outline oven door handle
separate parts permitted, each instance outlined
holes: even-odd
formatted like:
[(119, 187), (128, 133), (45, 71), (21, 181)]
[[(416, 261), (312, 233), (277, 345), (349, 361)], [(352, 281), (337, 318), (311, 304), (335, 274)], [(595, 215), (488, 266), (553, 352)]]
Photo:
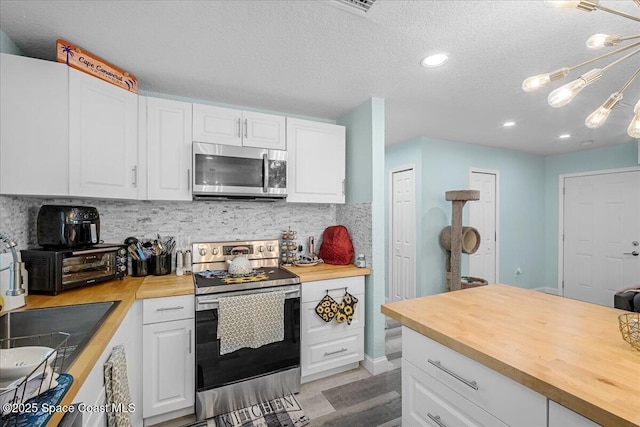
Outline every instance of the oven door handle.
[[(199, 305), (212, 305), (217, 304), (219, 303), (219, 299), (214, 299), (210, 300), (198, 300), (197, 303)], [(285, 295), (289, 294), (298, 293), (301, 291), (298, 289), (290, 289), (290, 290), (283, 291)], [(285, 299), (287, 299), (286, 296)]]

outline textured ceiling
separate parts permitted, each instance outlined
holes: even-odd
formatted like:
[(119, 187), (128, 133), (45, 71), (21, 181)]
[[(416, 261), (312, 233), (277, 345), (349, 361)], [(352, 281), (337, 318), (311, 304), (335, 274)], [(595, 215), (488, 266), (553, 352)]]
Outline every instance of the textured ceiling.
[[(595, 32), (630, 35), (640, 33), (638, 23), (599, 11), (591, 12), (546, 8), (541, 1), (416, 1), (378, 0), (366, 16), (350, 13), (328, 1), (169, 1), (22, 1), (0, 0), (0, 28), (29, 56), (54, 60), (56, 38), (63, 38), (136, 75), (141, 90), (334, 120), (373, 96), (386, 99), (386, 144), (390, 145), (421, 136), (514, 149), (539, 154), (552, 154), (583, 149), (582, 141), (593, 141), (589, 148), (630, 142), (626, 129), (632, 117), (632, 109), (640, 96), (640, 79), (625, 92), (625, 97), (601, 129), (591, 130), (583, 125), (585, 117), (621, 86), (640, 64), (640, 55), (612, 68), (600, 81), (584, 90), (572, 103), (561, 109), (553, 109), (545, 103), (549, 90), (527, 94), (519, 88), (524, 77), (579, 63), (596, 55), (583, 44)], [(438, 50), (451, 55), (444, 67), (428, 69), (420, 67), (422, 57)], [(602, 1), (604, 5), (640, 15), (632, 1)], [(606, 60), (573, 72), (559, 85), (596, 66), (606, 66)], [(507, 119), (518, 123), (513, 128), (501, 128)], [(561, 133), (572, 133), (571, 139), (558, 140)]]

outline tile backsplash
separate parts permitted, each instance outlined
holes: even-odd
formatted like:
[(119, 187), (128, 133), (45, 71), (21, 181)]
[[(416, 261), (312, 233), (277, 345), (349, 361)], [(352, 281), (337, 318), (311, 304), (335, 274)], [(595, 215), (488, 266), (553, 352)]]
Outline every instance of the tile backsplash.
[(308, 236), (314, 236), (318, 244), (324, 228), (336, 224), (336, 204), (297, 204), (282, 202), (185, 201), (134, 201), (23, 197), (19, 196), (0, 196), (0, 232), (9, 236), (18, 243), (19, 249), (37, 247), (36, 230), (36, 220), (39, 207), (44, 204), (83, 205), (96, 207), (100, 215), (101, 240), (110, 243), (122, 243), (129, 235), (141, 239), (155, 237), (158, 233), (162, 236), (176, 236), (179, 249), (192, 242), (255, 239), (278, 239), (281, 231), (289, 229), (298, 231), (298, 242), (307, 250), (306, 244)]

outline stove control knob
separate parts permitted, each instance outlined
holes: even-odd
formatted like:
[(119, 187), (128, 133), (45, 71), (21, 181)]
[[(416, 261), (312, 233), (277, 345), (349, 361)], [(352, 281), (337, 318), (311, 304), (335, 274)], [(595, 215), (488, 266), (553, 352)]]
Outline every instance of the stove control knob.
[(262, 245), (258, 246), (258, 251), (260, 252), (264, 252), (265, 247), (263, 246), (265, 245)]
[(267, 249), (269, 252), (273, 252), (274, 250), (274, 246), (272, 245), (268, 245)]
[(217, 248), (213, 248), (212, 250), (212, 254), (217, 256), (219, 253), (219, 249)]
[(199, 248), (199, 252), (200, 256), (205, 256), (207, 252), (207, 249), (205, 248)]

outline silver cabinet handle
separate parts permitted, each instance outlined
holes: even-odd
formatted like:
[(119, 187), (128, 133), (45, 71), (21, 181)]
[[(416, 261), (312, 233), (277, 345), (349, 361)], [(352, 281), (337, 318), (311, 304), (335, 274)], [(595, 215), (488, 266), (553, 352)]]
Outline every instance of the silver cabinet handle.
[(435, 415), (435, 416), (430, 413), (427, 413), (428, 417), (435, 423), (439, 426), (442, 427), (446, 427), (446, 424), (441, 421), (441, 417), (439, 415)]
[(186, 308), (183, 306), (173, 306), (171, 307), (161, 307), (156, 309), (156, 311), (167, 311), (176, 310), (180, 310)]
[(336, 351), (330, 352), (326, 352), (325, 351), (324, 356), (327, 356), (335, 354), (342, 353), (348, 350), (347, 348), (341, 348), (341, 349)]
[(189, 336), (188, 341), (188, 353), (191, 354), (192, 350), (192, 332), (191, 328), (188, 332)]
[(238, 126), (238, 138), (241, 138), (242, 134), (241, 136), (241, 118), (238, 118), (237, 122)]
[(640, 252), (636, 251), (633, 251), (629, 253), (624, 253), (624, 255), (628, 255), (639, 256), (640, 254)]
[(137, 187), (137, 165), (134, 165), (132, 169), (132, 185), (135, 187)]
[(245, 117), (244, 122), (244, 138), (247, 138), (248, 136), (248, 127), (247, 120)]
[(187, 190), (190, 190), (191, 188), (191, 170), (189, 169), (187, 169), (187, 180), (188, 184), (187, 186)]
[(470, 381), (462, 377), (441, 365), (441, 361), (434, 361), (428, 358), (428, 362), (433, 365), (465, 384), (475, 390), (479, 389), (476, 381)]
[(342, 194), (345, 195), (345, 181), (343, 178), (342, 183)]

